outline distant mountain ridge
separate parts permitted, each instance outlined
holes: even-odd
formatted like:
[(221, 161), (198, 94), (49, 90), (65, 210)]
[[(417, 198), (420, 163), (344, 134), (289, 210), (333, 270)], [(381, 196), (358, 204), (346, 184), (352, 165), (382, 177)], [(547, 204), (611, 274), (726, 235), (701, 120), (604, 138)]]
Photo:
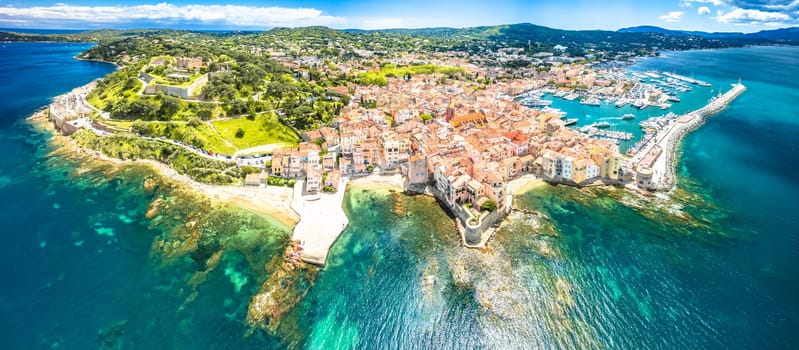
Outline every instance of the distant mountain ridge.
[(756, 33), (728, 32), (712, 32), (671, 30), (653, 26), (640, 26), (621, 29), (617, 31), (597, 30), (568, 30), (552, 28), (528, 23), (460, 28), (437, 27), (413, 29), (383, 29), (373, 30), (345, 29), (344, 32), (357, 33), (365, 33), (372, 32), (441, 37), (501, 40), (511, 42), (525, 42), (529, 40), (533, 42), (564, 43), (580, 43), (608, 41), (613, 42), (649, 42), (659, 40), (663, 40), (663, 36), (677, 37), (688, 36), (704, 40), (709, 46), (728, 45), (768, 44), (775, 43), (799, 44), (799, 27), (760, 31)]
[(765, 30), (754, 33), (730, 32), (712, 32), (694, 31), (672, 30), (654, 26), (635, 26), (637, 27), (622, 28), (617, 31), (621, 33), (653, 33), (676, 36), (695, 36), (714, 39), (761, 39), (779, 41), (799, 41), (799, 27), (794, 27), (771, 30)]
[(709, 49), (753, 45), (799, 45), (799, 27), (760, 31), (756, 33), (712, 33), (697, 31), (671, 30), (653, 26), (641, 26), (621, 29), (617, 31), (599, 30), (565, 30), (528, 23), (513, 24), (459, 28), (436, 27), (413, 29), (386, 29), (372, 30), (350, 29), (340, 30), (317, 26), (292, 28), (275, 28), (262, 32), (240, 32), (233, 30), (229, 32), (212, 32), (160, 29), (97, 30), (67, 34), (47, 34), (17, 33), (0, 31), (0, 41), (78, 41), (103, 43), (132, 37), (179, 34), (199, 37), (240, 36), (280, 36), (300, 40), (306, 37), (324, 39), (357, 37), (361, 40), (369, 40), (370, 36), (388, 35), (426, 37), (432, 39), (427, 43), (428, 49), (449, 49), (467, 51), (493, 50), (505, 47), (523, 48), (533, 52), (553, 51), (555, 47), (561, 47), (569, 55), (577, 57), (594, 52), (602, 52), (606, 54), (632, 53), (636, 55), (647, 55), (663, 50)]

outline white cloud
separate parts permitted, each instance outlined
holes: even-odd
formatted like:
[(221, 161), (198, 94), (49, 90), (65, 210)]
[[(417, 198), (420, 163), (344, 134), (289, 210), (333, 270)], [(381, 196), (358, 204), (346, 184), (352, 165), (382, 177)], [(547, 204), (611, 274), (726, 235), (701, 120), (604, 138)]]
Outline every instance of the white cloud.
[(727, 5), (727, 1), (725, 0), (684, 0), (680, 1), (679, 6), (684, 7), (692, 7), (693, 3), (698, 3), (711, 4), (714, 6), (722, 6)]
[(791, 21), (793, 19), (786, 14), (777, 12), (768, 12), (757, 10), (736, 8), (731, 11), (723, 13), (719, 13), (716, 19), (718, 22), (728, 24), (743, 24), (758, 23), (760, 24), (769, 22), (774, 23)]
[(711, 13), (711, 12), (710, 8), (706, 6), (702, 6), (697, 9), (697, 14), (701, 16), (701, 15), (705, 15)]
[(279, 26), (333, 25), (345, 23), (347, 19), (326, 15), (318, 9), (308, 8), (265, 7), (230, 5), (174, 5), (166, 2), (152, 5), (114, 6), (74, 6), (61, 3), (51, 6), (29, 7), (16, 7), (12, 6), (0, 7), (0, 23), (26, 21), (35, 23), (43, 21), (56, 22), (99, 24), (132, 23), (137, 22), (193, 22), (193, 23), (261, 28)]
[(679, 22), (681, 19), (684, 13), (681, 11), (672, 11), (668, 13), (659, 17), (662, 20), (669, 22)]

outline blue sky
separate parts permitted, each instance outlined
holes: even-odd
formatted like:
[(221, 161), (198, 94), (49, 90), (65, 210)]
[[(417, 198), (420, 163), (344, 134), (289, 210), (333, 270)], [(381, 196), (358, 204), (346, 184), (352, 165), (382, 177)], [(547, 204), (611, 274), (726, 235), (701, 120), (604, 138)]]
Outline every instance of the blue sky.
[(280, 26), (324, 25), (335, 28), (412, 28), (442, 26), (459, 27), (527, 22), (564, 29), (601, 29), (610, 30), (639, 25), (653, 25), (674, 29), (747, 32), (799, 25), (799, 0), (535, 0), (461, 0), (405, 0), (383, 1), (372, 0), (298, 1), (287, 0), (269, 1), (169, 0), (151, 2), (136, 0), (101, 1), (95, 0), (62, 0), (58, 2), (37, 0), (0, 0), (0, 28), (48, 28), (71, 29), (161, 27), (193, 29), (228, 29), (257, 30)]

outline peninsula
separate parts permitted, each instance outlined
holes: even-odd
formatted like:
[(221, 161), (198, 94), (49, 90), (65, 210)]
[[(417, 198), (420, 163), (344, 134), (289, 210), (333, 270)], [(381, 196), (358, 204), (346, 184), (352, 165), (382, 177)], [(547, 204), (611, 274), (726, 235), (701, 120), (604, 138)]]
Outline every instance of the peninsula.
[[(666, 109), (693, 85), (706, 86), (705, 82), (666, 72), (665, 82), (657, 72), (634, 73), (622, 67), (638, 53), (582, 48), (578, 55), (561, 45), (535, 49), (511, 45), (428, 51), (429, 40), (419, 36), (383, 36), (370, 33), (346, 33), (317, 28), (271, 30), (263, 36), (240, 35), (212, 38), (193, 33), (174, 35), (155, 34), (125, 38), (96, 46), (80, 56), (119, 63), (118, 71), (56, 99), (47, 109), (54, 126), (81, 146), (120, 159), (154, 159), (197, 181), (219, 185), (238, 186), (259, 197), (259, 188), (294, 187), (289, 206), (299, 219), (292, 237), (303, 261), (324, 266), (330, 248), (349, 223), (341, 207), (348, 180), (378, 174), (400, 176), (399, 190), (432, 195), (457, 221), (464, 247), (485, 247), (498, 223), (512, 210), (514, 193), (508, 183), (521, 178), (574, 186), (624, 186), (637, 191), (669, 191), (674, 185), (674, 156), (679, 140), (746, 90), (740, 82), (696, 111), (665, 119), (647, 132), (646, 137), (623, 155), (618, 142), (632, 137), (615, 131), (601, 131), (598, 122), (583, 130), (567, 126), (573, 123), (544, 99), (544, 95), (595, 105), (609, 103)], [(388, 43), (398, 39), (416, 50)]]

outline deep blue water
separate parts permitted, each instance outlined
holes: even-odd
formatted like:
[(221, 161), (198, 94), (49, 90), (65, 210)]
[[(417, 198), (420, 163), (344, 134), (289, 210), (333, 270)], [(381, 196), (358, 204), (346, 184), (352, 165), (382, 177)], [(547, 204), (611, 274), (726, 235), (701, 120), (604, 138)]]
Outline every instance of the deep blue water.
[[(515, 214), (486, 252), (460, 248), (452, 222), (430, 197), (395, 197), (384, 191), (349, 190), (345, 207), (352, 223), (333, 248), (326, 267), (298, 305), (286, 314), (276, 335), (247, 334), (246, 305), (271, 271), (267, 263), (285, 247), (287, 231), (251, 214), (207, 210), (207, 206), (164, 192), (146, 193), (140, 184), (151, 172), (136, 167), (113, 174), (49, 153), (48, 137), (20, 121), (55, 96), (113, 70), (112, 65), (71, 59), (89, 44), (6, 43), (0, 46), (3, 102), (0, 117), (0, 238), (0, 348), (99, 348), (103, 343), (97, 332), (120, 324), (118, 336), (105, 339), (122, 348), (381, 348), (670, 348), (799, 348), (799, 300), (795, 292), (799, 286), (799, 181), (796, 173), (799, 150), (799, 120), (795, 112), (799, 94), (799, 48), (756, 48), (672, 53), (638, 63), (633, 69), (675, 71), (722, 86), (742, 77), (749, 90), (685, 140), (680, 165), (680, 187), (697, 196), (679, 203), (695, 220), (680, 221), (661, 211), (649, 216), (609, 198), (596, 198), (571, 188), (547, 186), (518, 197), (518, 204), (543, 212), (549, 220)], [(202, 249), (167, 262), (152, 254), (153, 241), (180, 237), (188, 220), (199, 221), (205, 238)], [(197, 284), (200, 256), (215, 249), (225, 252), (216, 268)], [(150, 221), (143, 217), (149, 203), (156, 197), (165, 197), (173, 210)], [(679, 107), (693, 109), (707, 100), (699, 90)]]

